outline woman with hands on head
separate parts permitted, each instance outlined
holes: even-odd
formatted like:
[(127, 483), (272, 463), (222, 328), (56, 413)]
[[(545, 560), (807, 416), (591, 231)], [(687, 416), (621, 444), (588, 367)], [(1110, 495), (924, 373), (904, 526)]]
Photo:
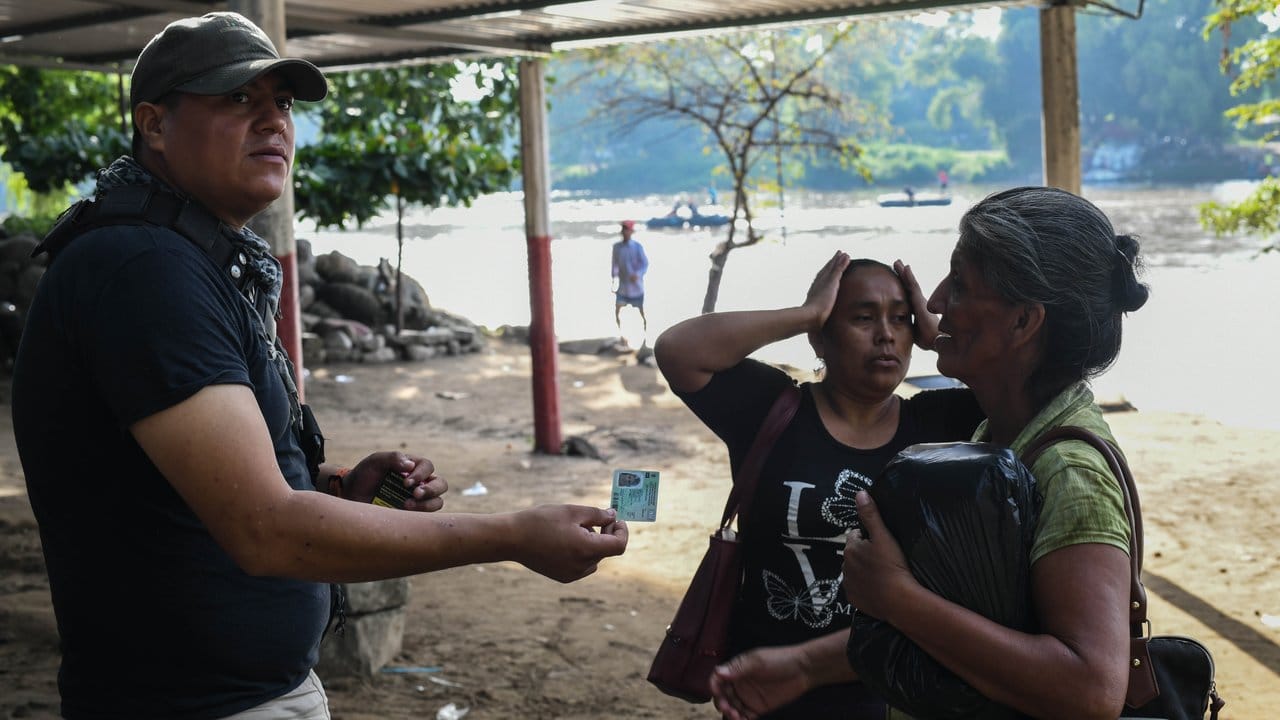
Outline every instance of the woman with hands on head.
[[(1093, 204), (1066, 191), (1043, 187), (1023, 187), (992, 194), (963, 215), (949, 273), (929, 298), (929, 310), (941, 314), (936, 341), (939, 371), (971, 386), (987, 418), (973, 438), (1006, 446), (1018, 455), (1047, 430), (1064, 425), (1081, 426), (1115, 442), (1086, 381), (1107, 368), (1120, 350), (1122, 316), (1143, 306), (1149, 289), (1137, 280), (1138, 244), (1132, 236), (1116, 235), (1108, 218)], [(928, 591), (916, 581), (867, 492), (857, 494), (857, 509), (868, 539), (851, 532), (845, 552), (845, 591), (858, 610), (890, 623), (931, 656), (989, 698), (1029, 717), (1114, 720), (1120, 713), (1128, 682), (1129, 529), (1119, 485), (1095, 450), (1076, 440), (1051, 444), (1031, 466), (1043, 504), (1031, 551), (1032, 600), (1038, 633), (1008, 629)]]
[(657, 363), (674, 392), (726, 443), (732, 466), (739, 466), (776, 397), (797, 381), (781, 370), (747, 357), (763, 346), (804, 333), (826, 368), (819, 381), (802, 383), (799, 409), (765, 461), (749, 516), (738, 520), (745, 575), (730, 627), (733, 658), (715, 671), (710, 681), (716, 707), (728, 718), (883, 718), (884, 704), (859, 684), (844, 654), (852, 614), (841, 589), (841, 553), (846, 535), (857, 528), (854, 497), (900, 449), (915, 443), (967, 439), (982, 417), (971, 392), (961, 389), (931, 390), (904, 399), (893, 393), (907, 374), (914, 338), (936, 336), (935, 319), (924, 310), (924, 297), (908, 268), (899, 262), (897, 268), (837, 252), (818, 272), (802, 305), (771, 310), (712, 313), (688, 319), (663, 332), (654, 346)]

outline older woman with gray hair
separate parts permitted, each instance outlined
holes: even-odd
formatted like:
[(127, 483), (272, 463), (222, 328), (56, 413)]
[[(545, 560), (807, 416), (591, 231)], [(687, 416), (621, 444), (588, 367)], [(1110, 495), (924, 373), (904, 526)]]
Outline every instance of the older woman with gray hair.
[[(1132, 236), (1116, 234), (1108, 218), (1093, 204), (1069, 192), (1047, 187), (1020, 187), (988, 196), (964, 214), (949, 273), (929, 298), (928, 309), (941, 315), (935, 342), (939, 371), (971, 386), (987, 418), (973, 438), (1009, 447), (1017, 455), (1050, 429), (1066, 425), (1082, 426), (1115, 443), (1087, 382), (1112, 364), (1120, 350), (1122, 317), (1146, 303), (1149, 288), (1137, 280), (1138, 244)], [(999, 625), (926, 589), (914, 578), (867, 492), (858, 493), (856, 504), (867, 539), (851, 533), (845, 550), (844, 576), (860, 579), (844, 588), (853, 606), (894, 626), (927, 653), (993, 701), (1033, 718), (1114, 719), (1120, 714), (1128, 680), (1129, 531), (1120, 487), (1100, 455), (1082, 442), (1070, 441), (1053, 444), (1031, 466), (1044, 501), (1031, 548), (1032, 599), (1037, 631), (1022, 632)]]

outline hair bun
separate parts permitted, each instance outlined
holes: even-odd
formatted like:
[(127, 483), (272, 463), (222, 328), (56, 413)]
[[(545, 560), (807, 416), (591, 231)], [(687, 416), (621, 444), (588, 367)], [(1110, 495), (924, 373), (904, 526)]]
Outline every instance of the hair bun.
[(1128, 312), (1136, 311), (1145, 305), (1150, 293), (1149, 286), (1137, 279), (1137, 260), (1139, 245), (1137, 239), (1129, 235), (1119, 235), (1115, 237), (1116, 245), (1116, 253), (1113, 274), (1113, 299), (1121, 311)]

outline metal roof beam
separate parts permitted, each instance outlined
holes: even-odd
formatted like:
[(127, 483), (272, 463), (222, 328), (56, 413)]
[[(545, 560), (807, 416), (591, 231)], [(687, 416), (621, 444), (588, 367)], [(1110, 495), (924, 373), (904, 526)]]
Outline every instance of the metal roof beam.
[(832, 21), (869, 15), (884, 17), (933, 11), (961, 12), (988, 7), (1007, 7), (1032, 4), (1042, 0), (1012, 0), (1008, 2), (977, 2), (961, 5), (945, 0), (888, 0), (873, 4), (848, 4), (816, 10), (783, 12), (765, 15), (736, 15), (700, 22), (681, 22), (678, 27), (649, 27), (642, 29), (631, 28), (624, 32), (590, 32), (556, 35), (552, 45), (559, 49), (567, 44), (641, 37), (677, 36), (686, 33), (706, 32), (712, 30), (731, 30), (773, 25), (784, 25), (820, 21)]
[[(539, 10), (555, 5), (572, 4), (564, 0), (527, 0), (520, 2), (491, 3), (487, 6), (455, 7), (444, 10), (428, 10), (392, 15), (365, 18), (363, 21), (391, 26), (400, 26), (469, 18), (492, 13), (506, 13), (518, 11)], [(575, 0), (579, 2), (587, 2), (592, 0)]]
[(149, 11), (135, 8), (117, 8), (117, 9), (86, 13), (22, 25), (7, 27), (3, 31), (6, 37), (25, 37), (88, 28), (96, 25), (130, 20), (151, 14)]
[(128, 71), (122, 66), (117, 64), (91, 63), (59, 60), (44, 56), (7, 53), (0, 51), (0, 64), (9, 64), (18, 66), (52, 70), (95, 72), (110, 74), (119, 74)]
[(293, 14), (285, 19), (289, 38), (331, 34), (345, 34), (367, 37), (430, 43), (468, 51), (547, 56), (552, 53), (549, 43), (537, 42), (489, 40), (480, 36), (457, 33), (415, 30), (373, 22), (371, 18), (354, 22), (330, 21)]
[[(402, 52), (379, 55), (354, 55), (342, 57), (328, 58), (317, 65), (326, 72), (342, 72), (374, 68), (436, 64), (459, 58), (480, 58), (480, 55), (455, 48), (438, 47), (428, 50), (407, 50)], [(506, 56), (489, 52), (482, 55), (486, 57), (531, 57), (526, 53), (516, 53)]]

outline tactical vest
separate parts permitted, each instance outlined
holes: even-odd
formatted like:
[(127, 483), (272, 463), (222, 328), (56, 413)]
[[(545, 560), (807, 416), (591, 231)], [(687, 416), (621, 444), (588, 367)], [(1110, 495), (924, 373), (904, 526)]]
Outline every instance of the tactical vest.
[[(124, 186), (110, 190), (97, 197), (79, 200), (60, 215), (54, 226), (32, 252), (33, 257), (48, 252), (50, 266), (73, 239), (91, 230), (112, 225), (154, 226), (169, 229), (184, 237), (205, 252), (233, 285), (263, 317), (270, 342), (278, 348), (274, 322), (266, 324), (266, 299), (249, 280), (248, 257), (231, 239), (232, 230), (201, 205), (156, 185)], [(295, 434), (307, 460), (313, 483), (317, 479), (319, 466), (324, 461), (324, 438), (308, 405), (297, 403), (299, 418), (294, 424)], [(294, 378), (282, 378), (287, 387), (295, 387)]]

